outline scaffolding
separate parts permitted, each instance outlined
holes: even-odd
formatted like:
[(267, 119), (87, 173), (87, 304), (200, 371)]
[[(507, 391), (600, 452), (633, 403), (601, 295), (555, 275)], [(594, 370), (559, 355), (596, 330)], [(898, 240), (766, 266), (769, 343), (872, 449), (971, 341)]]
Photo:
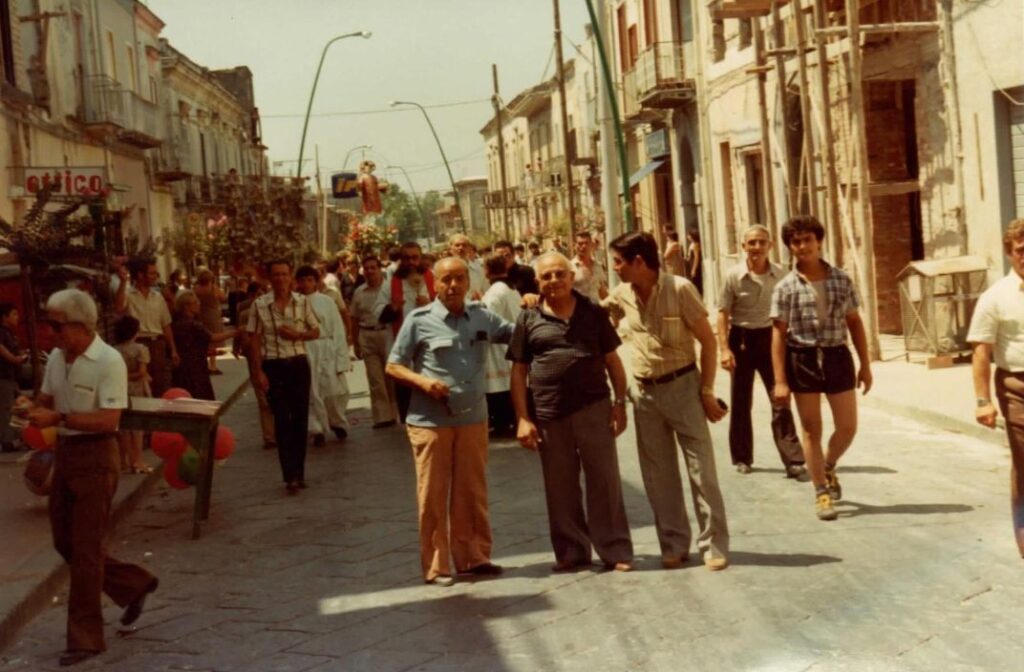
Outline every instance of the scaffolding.
[[(756, 75), (760, 113), (763, 187), (770, 228), (777, 232), (776, 181), (772, 166), (778, 163), (785, 190), (784, 202), (789, 213), (813, 214), (825, 223), (830, 236), (827, 243), (836, 262), (842, 261), (852, 268), (864, 305), (863, 315), (871, 358), (879, 357), (878, 314), (870, 177), (864, 101), (863, 42), (913, 33), (938, 33), (945, 25), (936, 20), (921, 20), (936, 7), (948, 19), (948, 0), (719, 0), (713, 5), (715, 18), (750, 20), (753, 31), (755, 64), (747, 72)], [(788, 102), (791, 86), (786, 65), (796, 60), (795, 80), (799, 90), (799, 121), (802, 131), (799, 159), (795, 157), (787, 130), (793, 121)], [(768, 75), (773, 72), (778, 86), (781, 138), (777, 137), (769, 120)], [(787, 44), (787, 26), (781, 10), (787, 7), (793, 45)], [(955, 74), (947, 77), (956, 101)], [(834, 116), (838, 103), (844, 102), (841, 119)], [(952, 53), (947, 52), (944, 59), (949, 69)], [(817, 77), (812, 85), (811, 71), (817, 69)], [(955, 182), (963, 189), (958, 169)], [(839, 143), (837, 129), (845, 135)], [(963, 219), (962, 196), (959, 216)]]

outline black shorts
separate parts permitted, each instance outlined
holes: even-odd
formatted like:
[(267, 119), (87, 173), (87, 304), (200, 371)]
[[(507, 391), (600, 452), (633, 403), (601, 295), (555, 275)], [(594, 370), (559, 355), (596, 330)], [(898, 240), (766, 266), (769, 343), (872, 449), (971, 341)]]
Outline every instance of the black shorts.
[(795, 393), (813, 393), (836, 394), (856, 389), (856, 372), (852, 356), (847, 346), (815, 347), (798, 347), (787, 344), (785, 364), (788, 383), (791, 391)]

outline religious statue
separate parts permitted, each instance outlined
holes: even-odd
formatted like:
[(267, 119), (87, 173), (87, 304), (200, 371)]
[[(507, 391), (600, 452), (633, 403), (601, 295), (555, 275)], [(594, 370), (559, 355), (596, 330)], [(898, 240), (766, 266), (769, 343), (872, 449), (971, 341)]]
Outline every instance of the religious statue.
[(360, 173), (358, 181), (364, 214), (378, 214), (382, 213), (381, 189), (377, 177), (372, 173), (375, 169), (375, 163), (370, 160), (365, 160), (360, 163)]

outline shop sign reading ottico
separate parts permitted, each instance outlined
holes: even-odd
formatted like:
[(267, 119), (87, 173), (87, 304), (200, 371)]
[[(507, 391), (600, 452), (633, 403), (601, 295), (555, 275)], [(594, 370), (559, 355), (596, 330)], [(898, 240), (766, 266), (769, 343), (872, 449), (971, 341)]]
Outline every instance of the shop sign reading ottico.
[(24, 172), (24, 180), (23, 185), (28, 193), (35, 194), (49, 185), (54, 195), (70, 195), (91, 193), (98, 194), (103, 188), (106, 183), (105, 171), (104, 167), (25, 167)]

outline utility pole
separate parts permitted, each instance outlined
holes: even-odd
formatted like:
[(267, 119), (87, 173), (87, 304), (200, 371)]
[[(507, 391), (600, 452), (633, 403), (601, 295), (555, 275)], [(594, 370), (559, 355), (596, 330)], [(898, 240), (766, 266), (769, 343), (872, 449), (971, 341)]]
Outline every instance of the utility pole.
[(557, 69), (557, 76), (561, 103), (560, 107), (563, 139), (563, 146), (565, 163), (564, 174), (571, 239), (575, 240), (576, 226), (576, 212), (571, 157), (569, 156), (570, 142), (570, 131), (568, 124), (567, 102), (565, 84), (564, 61), (562, 47), (562, 38), (559, 0), (553, 0), (554, 18), (554, 34)]
[(318, 145), (314, 145), (314, 149), (316, 196), (317, 194), (317, 220), (320, 224), (318, 233), (319, 245), (322, 254), (325, 254), (327, 250), (327, 216), (325, 195), (323, 193), (320, 169)]
[[(611, 269), (613, 265), (609, 243), (623, 233), (618, 214), (618, 197), (616, 189), (615, 124), (609, 95), (615, 95), (615, 91), (609, 92), (606, 79), (598, 74), (596, 78), (597, 99), (599, 107), (600, 144), (601, 207), (604, 213), (605, 232), (606, 268)], [(596, 9), (593, 16), (596, 21), (594, 36), (597, 51), (604, 49), (601, 41), (606, 40), (607, 30), (607, 13), (603, 0)], [(609, 282), (613, 287), (618, 281), (616, 273), (609, 273)], [(626, 197), (627, 201), (629, 196), (627, 191)]]
[(507, 183), (505, 153), (504, 149), (502, 108), (499, 91), (497, 64), (492, 64), (493, 95), (492, 100), (495, 112), (496, 136), (500, 169), (501, 206), (505, 237), (507, 241), (512, 241), (507, 199)]

